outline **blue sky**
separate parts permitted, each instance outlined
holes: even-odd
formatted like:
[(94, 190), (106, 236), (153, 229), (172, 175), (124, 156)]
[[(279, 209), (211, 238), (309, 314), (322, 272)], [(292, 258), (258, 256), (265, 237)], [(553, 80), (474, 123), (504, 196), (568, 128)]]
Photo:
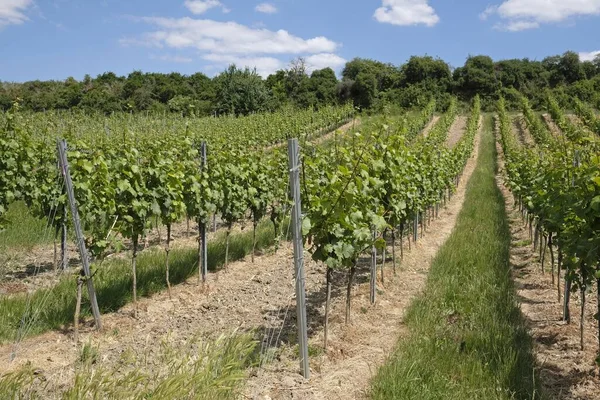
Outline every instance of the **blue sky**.
[(582, 53), (582, 57), (590, 58), (600, 50), (600, 0), (319, 0), (223, 0), (0, 0), (0, 80), (17, 82), (36, 79), (64, 79), (70, 76), (80, 79), (86, 74), (94, 76), (109, 70), (124, 76), (135, 69), (150, 72), (179, 72), (188, 74), (200, 71), (212, 76), (232, 63), (254, 67), (263, 75), (287, 66), (292, 58), (303, 56), (311, 68), (330, 66), (339, 72), (347, 60), (358, 56), (399, 64), (404, 62), (412, 55), (428, 55), (440, 57), (456, 67), (462, 65), (468, 55), (487, 54), (496, 59), (527, 57), (537, 59), (571, 50)]

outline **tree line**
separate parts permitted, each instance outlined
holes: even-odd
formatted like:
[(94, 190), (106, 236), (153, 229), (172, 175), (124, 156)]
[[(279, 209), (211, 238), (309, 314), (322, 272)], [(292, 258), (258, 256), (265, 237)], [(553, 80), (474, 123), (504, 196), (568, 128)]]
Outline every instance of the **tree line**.
[(346, 63), (339, 79), (330, 67), (309, 72), (303, 58), (293, 60), (287, 69), (277, 71), (264, 79), (253, 70), (237, 68), (234, 64), (213, 78), (201, 73), (186, 75), (175, 72), (166, 74), (135, 71), (126, 76), (119, 76), (109, 71), (92, 78), (88, 74), (80, 81), (74, 79), (43, 81), (38, 80), (21, 83), (0, 82), (0, 109), (7, 110), (17, 99), (23, 108), (34, 111), (61, 110), (78, 110), (88, 112), (174, 112), (186, 115), (246, 114), (275, 110), (288, 106), (307, 108), (349, 102), (364, 110), (380, 111), (390, 105), (406, 108), (422, 107), (434, 96), (442, 108), (453, 95), (466, 102), (479, 93), (484, 108), (491, 108), (497, 99), (504, 96), (509, 107), (514, 103), (517, 108), (517, 91), (529, 97), (534, 108), (544, 104), (544, 94), (549, 88), (563, 107), (570, 107), (570, 101), (574, 96), (600, 109), (600, 56), (593, 61), (581, 61), (577, 53), (569, 51), (561, 55), (551, 56), (542, 60), (516, 59), (496, 61), (485, 55), (469, 56), (463, 66), (454, 68), (441, 59), (428, 56), (413, 56), (404, 64), (399, 66), (368, 59), (356, 58)]

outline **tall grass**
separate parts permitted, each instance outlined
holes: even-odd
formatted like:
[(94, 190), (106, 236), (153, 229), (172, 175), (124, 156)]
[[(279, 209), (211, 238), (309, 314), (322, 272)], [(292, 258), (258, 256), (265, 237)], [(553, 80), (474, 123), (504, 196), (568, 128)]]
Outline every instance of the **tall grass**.
[(0, 231), (0, 251), (4, 251), (8, 249), (15, 250), (28, 250), (39, 244), (53, 243), (54, 229), (52, 228), (47, 229), (47, 220), (37, 218), (33, 215), (24, 202), (15, 202), (10, 205), (4, 217), (8, 222), (6, 229)]
[(371, 396), (375, 399), (532, 399), (540, 396), (535, 378), (531, 339), (528, 335), (517, 302), (516, 294), (510, 273), (509, 260), (510, 233), (502, 195), (495, 183), (496, 156), (490, 116), (485, 119), (485, 129), (480, 146), (480, 158), (468, 186), (465, 202), (453, 233), (434, 259), (424, 293), (413, 302), (407, 313), (406, 323), (410, 330), (409, 337), (400, 340), (397, 349), (373, 380)]
[(74, 380), (61, 393), (49, 393), (43, 390), (43, 382), (36, 382), (36, 378), (31, 367), (26, 367), (21, 371), (0, 377), (0, 399), (15, 399), (60, 398), (64, 400), (95, 399), (140, 399), (163, 399), (167, 400), (194, 399), (228, 400), (237, 398), (246, 376), (246, 368), (253, 363), (256, 344), (250, 335), (239, 335), (235, 334), (222, 336), (214, 341), (208, 341), (195, 338), (184, 343), (170, 343), (165, 340), (154, 354), (148, 348), (146, 354), (124, 358), (112, 368), (105, 367), (98, 363), (83, 361), (76, 368)]
[[(0, 343), (19, 340), (25, 337), (60, 328), (71, 323), (74, 315), (76, 302), (76, 277), (65, 275), (57, 285), (50, 289), (41, 289), (31, 294), (19, 294), (0, 298)], [(129, 259), (116, 259), (111, 261), (106, 261), (98, 267), (94, 280), (99, 305), (102, 313), (115, 311), (132, 301), (132, 277)], [(137, 269), (137, 296), (147, 296), (165, 289), (166, 283), (164, 275), (165, 261), (165, 252), (158, 249), (139, 254)], [(172, 284), (181, 283), (198, 272), (197, 257), (197, 249), (173, 249), (170, 254), (170, 280)], [(229, 261), (240, 260), (252, 251), (252, 230), (230, 236)], [(225, 234), (223, 231), (208, 243), (208, 270), (215, 271), (224, 264), (225, 254)], [(265, 220), (257, 227), (257, 249), (266, 248), (274, 243), (275, 233), (272, 224)], [(92, 315), (86, 297), (82, 306), (82, 315)]]

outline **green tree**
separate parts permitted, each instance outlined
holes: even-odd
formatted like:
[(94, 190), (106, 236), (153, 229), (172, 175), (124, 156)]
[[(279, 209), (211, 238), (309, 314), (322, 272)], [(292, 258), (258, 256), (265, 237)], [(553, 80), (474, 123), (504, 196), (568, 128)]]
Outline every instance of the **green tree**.
[(478, 55), (480, 56), (470, 56), (467, 60), (464, 66), (455, 70), (453, 76), (457, 93), (466, 100), (469, 100), (479, 93), (483, 100), (495, 96), (500, 86), (496, 77), (493, 59), (488, 56)]
[(248, 67), (243, 70), (239, 69), (233, 64), (229, 68), (214, 78), (214, 82), (216, 90), (216, 110), (220, 113), (238, 114), (245, 115), (266, 110), (269, 98), (267, 87), (261, 77), (257, 74), (256, 70), (250, 70)]
[(336, 104), (336, 89), (338, 84), (338, 80), (334, 71), (330, 68), (325, 68), (323, 69), (313, 71), (310, 78), (310, 83), (311, 91), (313, 92), (316, 99), (316, 105), (318, 106)]

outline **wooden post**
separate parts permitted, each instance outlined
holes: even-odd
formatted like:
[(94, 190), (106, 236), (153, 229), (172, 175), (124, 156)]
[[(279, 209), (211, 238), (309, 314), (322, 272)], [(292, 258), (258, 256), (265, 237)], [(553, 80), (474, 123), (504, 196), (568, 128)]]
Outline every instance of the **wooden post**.
[(414, 218), (413, 233), (413, 242), (416, 242), (418, 238), (419, 217), (419, 212), (417, 211)]
[(90, 267), (90, 263), (81, 226), (71, 177), (69, 167), (67, 156), (67, 144), (65, 140), (58, 140), (57, 146), (59, 155), (59, 160), (62, 174), (65, 180), (65, 185), (69, 201), (76, 237), (78, 247), (86, 279), (91, 306), (97, 331), (101, 329), (101, 319), (95, 291)]
[(376, 300), (376, 285), (377, 263), (377, 257), (376, 259), (377, 252), (375, 244), (376, 236), (376, 231), (373, 227), (372, 237), (373, 241), (371, 259), (370, 283), (370, 304), (374, 304)]

